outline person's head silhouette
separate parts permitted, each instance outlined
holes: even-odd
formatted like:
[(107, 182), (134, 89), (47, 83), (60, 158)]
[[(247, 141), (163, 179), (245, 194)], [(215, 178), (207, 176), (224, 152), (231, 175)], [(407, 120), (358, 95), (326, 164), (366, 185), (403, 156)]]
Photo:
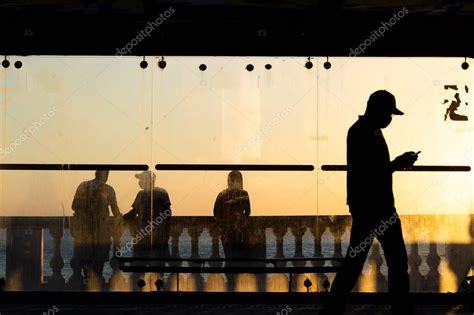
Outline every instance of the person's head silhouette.
[(100, 182), (105, 184), (106, 183), (108, 179), (109, 171), (107, 170), (97, 170), (95, 173), (95, 178)]
[(232, 170), (228, 175), (228, 188), (233, 189), (243, 189), (243, 179), (242, 174), (241, 172), (237, 170)]
[(141, 173), (135, 175), (136, 178), (139, 179), (139, 185), (142, 189), (147, 190), (152, 190), (155, 184), (156, 176), (152, 171), (145, 171)]
[(364, 116), (371, 121), (373, 125), (377, 128), (385, 128), (390, 124), (392, 119), (392, 115), (403, 115), (403, 112), (396, 108), (396, 103), (394, 95), (389, 92), (385, 90), (378, 90), (370, 95), (369, 99), (368, 99), (366, 111)]

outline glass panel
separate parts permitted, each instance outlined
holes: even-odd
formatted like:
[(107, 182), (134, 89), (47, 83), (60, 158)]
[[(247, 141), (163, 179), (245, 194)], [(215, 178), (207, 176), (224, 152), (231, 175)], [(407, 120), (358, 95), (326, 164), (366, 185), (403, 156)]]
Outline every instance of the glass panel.
[[(207, 163), (278, 164), (313, 164), (315, 157), (316, 118), (315, 114), (316, 88), (316, 77), (302, 70), (294, 58), (277, 58), (171, 57), (166, 59), (170, 66), (162, 71), (158, 70), (154, 88), (154, 123), (155, 155), (159, 163)], [(199, 71), (200, 64), (208, 66), (206, 71)], [(265, 64), (272, 64), (271, 70), (265, 70)], [(245, 70), (248, 65), (252, 65), (254, 70), (250, 71)]]
[[(460, 58), (330, 58), (332, 66), (329, 70), (322, 68), (326, 58), (312, 58), (313, 69), (305, 69), (306, 57), (166, 57), (166, 69), (157, 68), (159, 57), (147, 57), (148, 67), (142, 70), (139, 57), (110, 57), (10, 56), (10, 61), (22, 60), (23, 68), (0, 68), (1, 163), (4, 168), (11, 164), (138, 164), (147, 165), (157, 176), (155, 185), (166, 190), (173, 211), (169, 230), (165, 223), (167, 201), (163, 190), (153, 190), (154, 199), (142, 190), (145, 184), (133, 176), (140, 171), (110, 171), (107, 183), (114, 190), (120, 214), (130, 213), (123, 222), (112, 219), (106, 224), (89, 217), (95, 225), (86, 226), (94, 242), (104, 236), (107, 244), (90, 244), (73, 230), (77, 220), (72, 204), (95, 176), (94, 171), (30, 170), (0, 170), (0, 277), (7, 277), (7, 290), (138, 290), (137, 280), (145, 279), (145, 290), (155, 290), (155, 279), (164, 279), (164, 290), (176, 290), (178, 281), (173, 274), (145, 274), (120, 272), (112, 255), (184, 258), (244, 258), (342, 257), (348, 250), (350, 219), (346, 202), (346, 171), (322, 171), (322, 165), (346, 165), (346, 139), (348, 128), (364, 113), (368, 96), (377, 89), (386, 89), (393, 93), (404, 116), (394, 117), (391, 125), (383, 131), (392, 159), (406, 151), (421, 151), (416, 165), (449, 165), (472, 166), (473, 130), (472, 67), (462, 71)], [(473, 260), (474, 189), (472, 172), (396, 172), (393, 187), (398, 211), (401, 215), (408, 250), (413, 291), (455, 291)], [(243, 184), (237, 195), (244, 209), (247, 191), (251, 210), (249, 218), (214, 217), (216, 201), (229, 202), (225, 192), (236, 180), (229, 181), (229, 170), (209, 171), (155, 170), (155, 164), (214, 164), (315, 165), (315, 171), (241, 171)], [(203, 273), (180, 275), (180, 290), (288, 291), (288, 280), (284, 275), (272, 274), (262, 276)], [(373, 246), (357, 291), (385, 290), (387, 269), (380, 246)], [(81, 255), (94, 258), (87, 262), (104, 276), (104, 285), (82, 282), (84, 264), (74, 260), (83, 244), (87, 245)], [(333, 273), (295, 276), (292, 290), (305, 291), (303, 282), (308, 276), (319, 291), (325, 278), (333, 280)], [(111, 190), (107, 189), (85, 199), (106, 200), (108, 207), (96, 206), (112, 216)], [(331, 266), (334, 262), (282, 262), (285, 266)], [(189, 262), (166, 262), (166, 266), (197, 266)], [(254, 267), (266, 265), (256, 261), (245, 264)], [(223, 266), (223, 261), (213, 261), (208, 266)], [(21, 266), (29, 266), (28, 272), (21, 272)], [(206, 64), (205, 72), (198, 68)]]
[[(23, 61), (22, 69), (1, 69), (2, 84), (1, 111), (2, 127), (1, 134), (1, 164), (55, 164), (59, 165), (90, 164), (136, 164), (151, 165), (150, 133), (152, 96), (151, 89), (152, 73), (143, 71), (137, 66), (135, 58), (71, 57), (32, 56), (23, 58), (11, 57)], [(5, 254), (1, 258), (7, 263), (2, 273), (7, 279), (7, 290), (36, 290), (40, 289), (61, 290), (88, 290), (117, 289), (110, 281), (114, 266), (108, 261), (112, 257), (111, 238), (120, 227), (113, 215), (115, 203), (123, 214), (130, 209), (136, 193), (139, 189), (134, 174), (138, 171), (110, 171), (106, 187), (95, 178), (94, 171), (61, 171), (53, 170), (4, 170), (0, 172), (0, 211), (6, 231)], [(100, 277), (109, 282), (108, 286), (100, 285)], [(55, 247), (58, 241), (61, 247)]]
[[(331, 58), (332, 68), (328, 71), (321, 71), (318, 86), (319, 97), (318, 126), (319, 137), (326, 139), (318, 144), (318, 153), (319, 165), (332, 164), (346, 164), (346, 138), (349, 127), (364, 113), (369, 95), (376, 90), (385, 89), (395, 94), (397, 107), (405, 112), (405, 116), (394, 116), (391, 125), (382, 130), (391, 154), (392, 159), (407, 151), (422, 151), (415, 165), (472, 165), (474, 114), (472, 103), (472, 69), (462, 70), (458, 58)], [(472, 172), (448, 173), (425, 172), (421, 173), (404, 172), (394, 174), (394, 192), (399, 213), (408, 214), (428, 213), (432, 214), (473, 213), (472, 184)], [(320, 209), (331, 209), (331, 213), (344, 214), (347, 210), (344, 202), (345, 190), (345, 173), (343, 174), (322, 174), (324, 183), (319, 188), (327, 193), (320, 193)], [(455, 93), (459, 93), (461, 103), (455, 112), (459, 115), (470, 118), (466, 121), (453, 120), (449, 115), (445, 120), (445, 114), (452, 101), (456, 101)], [(337, 195), (337, 201), (333, 200), (332, 195)]]
[[(474, 118), (472, 90), (472, 69), (461, 70), (461, 58), (331, 58), (331, 71), (318, 71), (318, 135), (321, 140), (318, 146), (318, 165), (346, 164), (346, 138), (349, 127), (364, 113), (369, 95), (376, 90), (385, 89), (395, 94), (397, 106), (404, 112), (405, 116), (393, 116), (391, 125), (383, 131), (392, 159), (407, 151), (421, 151), (416, 165), (428, 166), (432, 165), (465, 166), (472, 167)], [(467, 276), (466, 271), (472, 267), (473, 239), (474, 188), (472, 171), (466, 172), (396, 172), (393, 176), (393, 189), (397, 211), (401, 216), (404, 237), (409, 253), (411, 291), (457, 291), (459, 282)], [(324, 172), (319, 173), (318, 200), (319, 214), (347, 214), (346, 195), (346, 172)], [(388, 288), (385, 281), (372, 281), (378, 274), (373, 270), (380, 270), (386, 276), (388, 271), (381, 246), (372, 247), (357, 289), (361, 291), (379, 291)], [(466, 258), (459, 259), (462, 253), (469, 253)]]

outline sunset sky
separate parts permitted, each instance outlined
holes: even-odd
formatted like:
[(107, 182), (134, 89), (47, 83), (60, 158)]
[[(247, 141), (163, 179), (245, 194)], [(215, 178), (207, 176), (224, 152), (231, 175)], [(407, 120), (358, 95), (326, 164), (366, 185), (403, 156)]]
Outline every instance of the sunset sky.
[[(327, 58), (314, 58), (312, 70), (305, 69), (306, 57), (165, 57), (168, 66), (163, 71), (156, 66), (159, 58), (147, 57), (148, 69), (140, 69), (138, 57), (114, 57), (10, 56), (10, 61), (22, 60), (23, 68), (0, 68), (0, 149), (0, 163), (65, 163), (148, 164), (152, 170), (157, 163), (311, 164), (318, 168), (312, 172), (244, 172), (244, 188), (249, 192), (253, 215), (290, 215), (347, 214), (345, 172), (322, 172), (320, 166), (326, 164), (345, 164), (347, 130), (364, 112), (368, 96), (377, 89), (386, 89), (395, 95), (398, 108), (405, 112), (404, 116), (394, 118), (392, 123), (384, 132), (392, 159), (406, 151), (422, 151), (416, 165), (472, 165), (474, 148), (474, 61), (468, 70), (461, 70), (462, 58), (329, 58), (333, 66), (328, 71), (321, 65)], [(0, 171), (0, 216), (49, 216), (72, 215), (71, 204), (76, 188), (82, 181), (93, 178), (93, 171)], [(405, 172), (393, 175), (397, 210), (402, 214), (474, 213), (474, 178), (472, 172), (452, 173)], [(227, 172), (206, 172), (162, 171), (157, 173), (157, 184), (168, 190), (175, 215), (211, 215), (216, 196), (226, 185)], [(133, 171), (111, 172), (108, 183), (115, 188), (121, 212), (128, 211), (139, 188)], [(457, 113), (468, 116), (468, 121), (443, 120), (445, 112), (456, 91), (444, 89), (444, 85), (457, 85), (462, 102)], [(204, 73), (197, 68), (202, 62), (208, 66)], [(252, 63), (256, 69), (250, 73), (244, 68)], [(265, 70), (264, 64), (272, 64), (272, 70)]]

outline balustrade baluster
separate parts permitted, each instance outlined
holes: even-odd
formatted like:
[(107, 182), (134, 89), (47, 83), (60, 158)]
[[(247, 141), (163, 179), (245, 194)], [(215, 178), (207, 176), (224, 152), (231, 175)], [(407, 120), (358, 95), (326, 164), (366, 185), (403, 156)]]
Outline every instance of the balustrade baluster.
[(125, 229), (124, 225), (120, 221), (116, 220), (116, 223), (112, 225), (112, 236), (113, 240), (112, 245), (112, 256), (110, 259), (110, 265), (113, 271), (111, 278), (109, 280), (109, 291), (122, 291), (127, 290), (128, 286), (127, 281), (122, 273), (119, 268), (119, 264), (118, 260), (114, 257), (116, 254), (121, 255), (123, 251), (121, 248), (121, 239)]
[[(191, 239), (191, 258), (196, 259), (200, 259), (199, 250), (199, 238), (202, 232), (202, 226), (196, 225), (198, 224), (194, 224), (188, 229)], [(201, 274), (199, 273), (197, 274), (190, 274), (187, 278), (187, 282), (189, 283), (188, 288), (192, 290), (202, 291), (204, 288), (204, 280)], [(191, 262), (190, 261), (189, 266), (200, 266), (200, 264)]]
[(410, 290), (414, 292), (418, 292), (422, 290), (425, 280), (424, 276), (421, 274), (419, 268), (422, 262), (422, 259), (419, 254), (418, 249), (418, 243), (413, 242), (410, 247), (410, 255), (409, 253), (408, 258), (410, 269)]
[(51, 277), (48, 282), (47, 286), (49, 290), (56, 290), (58, 291), (63, 289), (65, 284), (65, 280), (62, 274), (62, 270), (64, 266), (64, 261), (61, 255), (61, 241), (63, 234), (63, 225), (53, 225), (48, 228), (53, 239), (53, 257), (51, 258), (50, 265), (53, 272)]
[(437, 249), (437, 244), (433, 242), (430, 242), (429, 249), (429, 253), (427, 257), (427, 263), (430, 269), (426, 276), (425, 287), (423, 287), (423, 291), (435, 292), (439, 292), (440, 281), (440, 277), (439, 268), (441, 260), (438, 254)]

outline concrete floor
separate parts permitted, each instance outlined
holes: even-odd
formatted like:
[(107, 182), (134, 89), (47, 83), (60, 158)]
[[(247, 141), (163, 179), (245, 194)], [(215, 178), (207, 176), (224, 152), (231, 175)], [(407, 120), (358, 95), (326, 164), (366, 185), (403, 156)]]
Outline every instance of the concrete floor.
[[(282, 315), (297, 315), (310, 314), (315, 315), (320, 313), (323, 308), (319, 305), (256, 305), (234, 304), (218, 305), (220, 304), (199, 304), (187, 305), (183, 304), (165, 305), (133, 305), (129, 304), (119, 305), (62, 305), (58, 300), (58, 304), (49, 306), (43, 305), (0, 305), (0, 315), (31, 315), (35, 314), (52, 315), (77, 315), (81, 314), (120, 315), (140, 315), (163, 314), (183, 315), (188, 314), (208, 314), (231, 315), (235, 314)], [(415, 314), (420, 315), (430, 315), (453, 314), (473, 315), (474, 311), (469, 311), (469, 307), (457, 306), (446, 307), (438, 306), (418, 306)], [(373, 306), (369, 305), (349, 305), (347, 309), (346, 314), (374, 315), (391, 314), (390, 307), (382, 305)]]

